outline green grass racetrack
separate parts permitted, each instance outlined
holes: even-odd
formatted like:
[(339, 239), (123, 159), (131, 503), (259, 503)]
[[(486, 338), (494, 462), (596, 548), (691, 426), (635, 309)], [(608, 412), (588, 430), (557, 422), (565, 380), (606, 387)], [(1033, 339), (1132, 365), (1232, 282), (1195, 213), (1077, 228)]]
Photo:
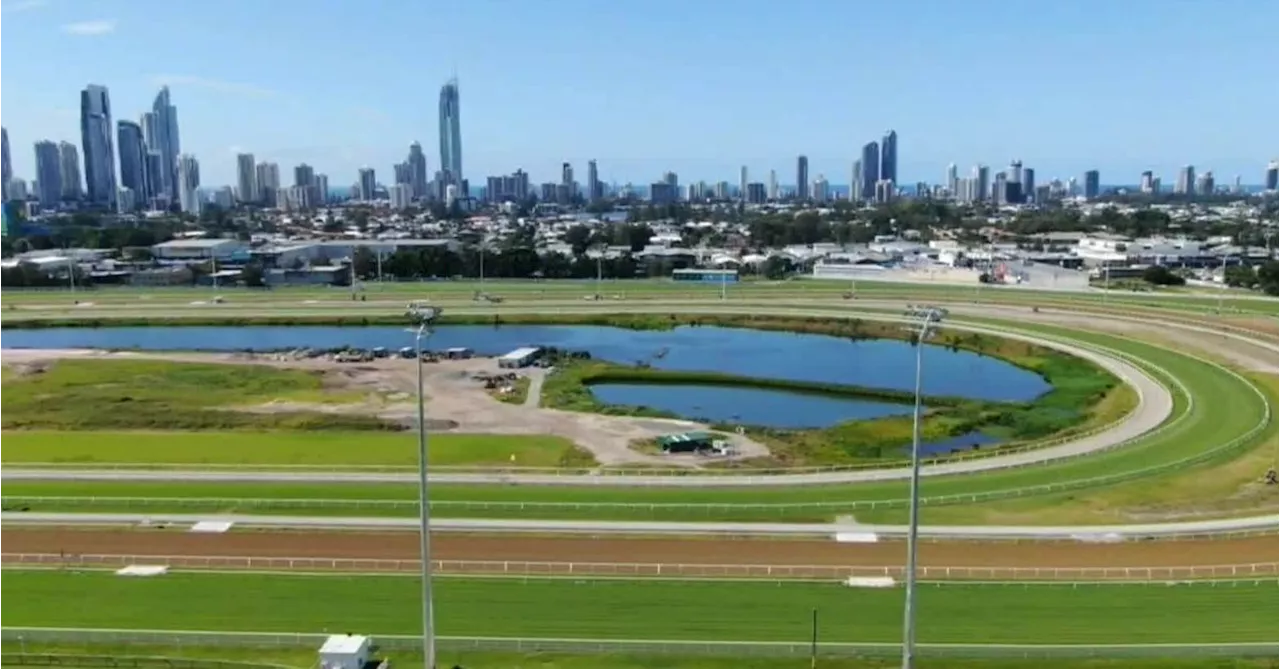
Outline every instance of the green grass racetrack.
[[(1034, 486), (1070, 484), (1080, 488), (1114, 485), (1126, 476), (1127, 485), (1147, 485), (1146, 480), (1190, 466), (1195, 458), (1216, 463), (1266, 438), (1276, 425), (1271, 399), (1247, 380), (1217, 365), (1158, 346), (1123, 337), (1024, 324), (1008, 329), (1103, 347), (1144, 362), (1149, 369), (1161, 370), (1184, 385), (1189, 397), (1174, 383), (1175, 413), (1162, 429), (1117, 449), (1056, 463), (966, 476), (927, 477), (921, 487), (927, 501), (969, 504), (973, 500), (940, 497), (977, 495), (996, 498)], [(614, 487), (433, 485), (434, 512), (442, 516), (511, 516), (557, 518), (700, 520), (821, 520), (846, 512), (874, 512), (903, 505), (907, 490), (903, 481), (849, 485), (747, 488), (632, 488)], [(350, 485), (219, 483), (78, 483), (13, 481), (5, 484), (5, 504), (21, 502), (36, 511), (83, 510), (111, 511), (137, 509), (136, 502), (114, 502), (107, 498), (196, 498), (257, 501), (241, 503), (150, 500), (145, 508), (152, 511), (218, 511), (413, 515), (417, 511), (410, 503), (388, 508), (356, 504), (358, 500), (412, 500), (417, 498), (414, 485)], [(296, 500), (353, 500), (348, 506), (333, 501), (309, 506)], [(20, 459), (31, 461), (39, 457), (19, 449)], [(36, 500), (32, 497), (59, 497), (79, 499)], [(12, 461), (7, 449), (5, 463)]]
[[(1186, 313), (1212, 313), (1217, 307), (1217, 291), (1205, 291), (1197, 297), (1188, 291), (1154, 293), (1045, 291), (1021, 288), (868, 281), (859, 281), (855, 288), (857, 295), (870, 298), (957, 299), (1012, 303), (1068, 304), (1116, 307), (1127, 306)], [(20, 308), (61, 307), (74, 298), (100, 305), (158, 306), (206, 299), (215, 294), (225, 296), (229, 306), (239, 303), (314, 300), (321, 302), (345, 302), (350, 306), (350, 288), (338, 287), (306, 287), (265, 290), (251, 290), (232, 287), (208, 288), (104, 288), (72, 294), (65, 290), (6, 290), (6, 302)], [(516, 301), (578, 299), (596, 291), (595, 281), (554, 281), (470, 280), (409, 283), (363, 283), (360, 287), (369, 299), (414, 299), (428, 297), (440, 300), (470, 299), (474, 291), (482, 291)], [(849, 281), (800, 279), (785, 281), (748, 281), (723, 287), (729, 298), (774, 298), (837, 297), (850, 290)], [(647, 280), (606, 280), (599, 285), (602, 295), (623, 295), (628, 299), (698, 299), (719, 298), (722, 287), (718, 284), (677, 283), (668, 279)], [(1224, 310), (1243, 314), (1274, 315), (1280, 312), (1280, 304), (1274, 299), (1230, 290), (1221, 297)]]
[[(897, 642), (900, 634), (902, 597), (901, 589), (856, 589), (833, 583), (442, 578), (436, 581), (437, 619), (441, 636), (807, 642), (813, 608), (820, 612), (820, 636), (827, 642)], [(3, 610), (4, 627), (33, 627), (395, 634), (420, 633), (419, 589), (414, 578), (402, 576), (172, 573), (157, 577), (120, 577), (109, 572), (3, 571), (8, 604)], [(1275, 640), (1275, 612), (1280, 602), (1276, 581), (1134, 585), (924, 585), (919, 594), (921, 643), (1026, 644), (1133, 644), (1262, 642)]]

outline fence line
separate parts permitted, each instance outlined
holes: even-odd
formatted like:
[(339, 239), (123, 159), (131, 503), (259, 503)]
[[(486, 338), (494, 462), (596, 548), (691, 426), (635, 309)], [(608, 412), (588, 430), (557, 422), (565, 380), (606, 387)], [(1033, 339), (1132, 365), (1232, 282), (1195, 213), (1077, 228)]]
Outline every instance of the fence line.
[[(808, 657), (814, 648), (810, 643), (659, 640), (456, 637), (436, 637), (439, 648), (452, 651), (529, 652), (600, 654), (605, 653)], [(1275, 641), (1213, 644), (1082, 644), (1068, 645), (919, 643), (917, 648), (923, 656), (958, 658), (1068, 658), (1259, 657), (1275, 657), (1280, 646)], [(319, 647), (329, 635), (322, 633), (289, 633), (92, 629), (5, 627), (0, 630), (0, 640), (19, 645), (41, 643), (163, 646)], [(853, 656), (891, 656), (900, 653), (900, 644), (878, 642), (848, 643), (819, 642), (817, 652), (824, 657)], [(374, 634), (374, 641), (384, 651), (420, 652), (422, 640), (419, 636)]]
[[(838, 579), (853, 577), (904, 577), (904, 566), (774, 565), (691, 563), (643, 563), (499, 560), (431, 560), (437, 572), (465, 575), (650, 577), (715, 578)], [(0, 558), (4, 565), (75, 567), (121, 567), (137, 564), (202, 569), (242, 569), (264, 571), (418, 572), (421, 561), (411, 559), (189, 555), (3, 553)], [(1121, 581), (1159, 581), (1280, 576), (1280, 562), (1220, 565), (1109, 567), (921, 566), (918, 572), (922, 579), (941, 580)]]

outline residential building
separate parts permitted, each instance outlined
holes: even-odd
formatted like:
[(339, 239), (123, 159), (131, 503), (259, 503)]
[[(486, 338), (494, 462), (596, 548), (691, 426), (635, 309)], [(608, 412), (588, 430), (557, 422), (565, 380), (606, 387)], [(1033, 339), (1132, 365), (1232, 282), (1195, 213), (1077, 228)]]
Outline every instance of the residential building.
[(757, 182), (747, 183), (746, 196), (746, 201), (750, 204), (764, 204), (767, 200), (767, 193), (765, 184)]
[(323, 174), (316, 174), (314, 179), (313, 190), (313, 194), (315, 206), (326, 204), (330, 201), (330, 195), (328, 179), (327, 175)]
[(809, 175), (808, 177), (809, 168), (807, 156), (802, 155), (797, 157), (796, 176), (796, 199), (803, 201), (809, 199)]
[(862, 176), (862, 193), (864, 198), (873, 197), (877, 192), (877, 184), (880, 180), (881, 157), (879, 145), (874, 141), (864, 145), (861, 152)]
[(813, 183), (812, 194), (812, 200), (818, 203), (824, 203), (828, 201), (830, 195), (829, 182), (820, 173)]
[(1267, 191), (1275, 191), (1280, 190), (1280, 161), (1273, 160), (1268, 163), (1264, 179), (1264, 186)]
[(413, 202), (412, 191), (412, 185), (409, 183), (399, 183), (393, 185), (388, 189), (388, 193), (392, 208), (396, 210), (403, 210), (409, 208)]
[(201, 212), (201, 201), (198, 190), (200, 183), (199, 164), (196, 158), (190, 155), (182, 155), (179, 159), (178, 183), (179, 187), (179, 202), (182, 212), (198, 216)]
[(599, 180), (597, 161), (593, 159), (588, 161), (587, 184), (587, 195), (589, 202), (598, 202), (604, 198), (604, 194), (603, 183)]
[(259, 190), (257, 184), (257, 177), (255, 157), (250, 153), (242, 153), (237, 155), (237, 200), (241, 203), (253, 203), (257, 201)]
[(768, 191), (768, 199), (772, 201), (777, 201), (779, 198), (779, 186), (776, 171), (771, 169), (769, 174)]
[[(1090, 170), (1085, 172), (1084, 177), (1084, 197), (1091, 200), (1097, 198), (1100, 193), (1100, 173), (1096, 170)], [(1071, 189), (1074, 193), (1074, 188)]]
[[(142, 126), (138, 123), (121, 119), (117, 124), (117, 139), (120, 167), (120, 185), (130, 190), (135, 204), (139, 204), (144, 201), (151, 195), (147, 190), (146, 155)], [(120, 211), (127, 211), (133, 208), (120, 205)]]
[(104, 86), (91, 84), (81, 91), (81, 132), (88, 201), (114, 209), (117, 190), (117, 184), (115, 168), (114, 127), (111, 121), (111, 110), (108, 91)]
[(460, 113), (458, 81), (454, 78), (445, 83), (440, 92), (439, 107), (439, 134), (441, 169), (444, 173), (447, 183), (461, 184), (463, 180), (462, 153), (460, 123)]
[(1175, 184), (1175, 194), (1187, 195), (1193, 193), (1196, 182), (1196, 174), (1193, 166), (1188, 165), (1179, 170), (1177, 180)]
[(55, 209), (61, 200), (62, 191), (60, 163), (60, 156), (58, 145), (51, 141), (43, 140), (35, 143), (34, 147), (36, 166), (36, 195), (42, 209)]
[(882, 138), (880, 149), (879, 178), (893, 183), (897, 187), (897, 172), (898, 160), (896, 131), (890, 129)]
[(8, 191), (9, 183), (13, 176), (11, 153), (9, 139), (7, 132), (7, 128), (0, 127), (0, 201), (9, 201)]
[(849, 186), (850, 198), (851, 202), (864, 202), (867, 198), (867, 194), (865, 190), (863, 161), (859, 160), (855, 160), (852, 165), (850, 184)]
[(280, 188), (280, 177), (278, 163), (262, 162), (255, 165), (255, 179), (257, 190), (257, 201), (267, 206), (277, 206), (277, 194)]
[(427, 176), (427, 161), (421, 145), (416, 141), (410, 144), (408, 157), (406, 161), (410, 171), (410, 183), (413, 198), (424, 198), (428, 197)]
[(152, 180), (159, 183), (160, 190), (154, 194), (170, 202), (180, 200), (180, 187), (178, 181), (178, 160), (182, 152), (176, 106), (171, 103), (170, 91), (167, 86), (162, 86), (153, 101), (151, 112), (143, 114), (141, 122), (146, 150), (160, 154), (160, 176)]
[(364, 167), (359, 170), (358, 175), (358, 199), (365, 202), (370, 202), (375, 199), (376, 187), (376, 180), (375, 169), (368, 167)]
[(740, 168), (739, 190), (738, 195), (739, 199), (745, 202), (747, 199), (748, 175), (748, 169), (745, 165)]
[(60, 163), (60, 169), (62, 184), (62, 199), (70, 201), (76, 201), (82, 198), (84, 194), (81, 181), (82, 175), (79, 156), (79, 151), (74, 143), (63, 141), (59, 143)]

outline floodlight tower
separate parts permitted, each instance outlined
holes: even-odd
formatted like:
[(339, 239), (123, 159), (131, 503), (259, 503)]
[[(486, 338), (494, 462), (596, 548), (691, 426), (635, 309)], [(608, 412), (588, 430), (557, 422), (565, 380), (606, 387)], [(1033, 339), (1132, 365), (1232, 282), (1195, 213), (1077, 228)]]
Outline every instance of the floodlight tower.
[(419, 475), (421, 585), (422, 591), (423, 640), (424, 669), (436, 669), (436, 652), (430, 545), (430, 518), (428, 484), (428, 442), (425, 422), (423, 364), (423, 341), (433, 333), (433, 326), (443, 311), (439, 307), (413, 305), (404, 314), (417, 326), (406, 330), (414, 335), (417, 371), (417, 404)]
[(921, 438), (923, 349), (926, 341), (936, 333), (940, 324), (948, 315), (947, 310), (939, 307), (920, 305), (908, 305), (904, 315), (913, 321), (907, 329), (913, 335), (916, 351), (911, 460), (909, 519), (907, 541), (906, 587), (904, 613), (902, 665), (903, 669), (914, 669), (916, 637), (915, 616), (919, 517), (920, 445)]

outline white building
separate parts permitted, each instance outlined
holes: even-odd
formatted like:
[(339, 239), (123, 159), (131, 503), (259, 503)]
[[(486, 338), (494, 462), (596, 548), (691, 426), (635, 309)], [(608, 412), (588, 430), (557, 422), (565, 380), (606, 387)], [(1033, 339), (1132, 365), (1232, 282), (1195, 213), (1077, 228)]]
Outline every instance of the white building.
[(153, 245), (151, 249), (153, 257), (159, 260), (182, 260), (186, 261), (215, 259), (222, 260), (229, 260), (238, 255), (247, 254), (248, 250), (246, 244), (235, 239), (213, 238), (197, 238), (195, 239), (178, 239)]
[(393, 185), (389, 189), (389, 196), (392, 208), (398, 210), (408, 209), (412, 201), (412, 188), (410, 184), (401, 183)]

